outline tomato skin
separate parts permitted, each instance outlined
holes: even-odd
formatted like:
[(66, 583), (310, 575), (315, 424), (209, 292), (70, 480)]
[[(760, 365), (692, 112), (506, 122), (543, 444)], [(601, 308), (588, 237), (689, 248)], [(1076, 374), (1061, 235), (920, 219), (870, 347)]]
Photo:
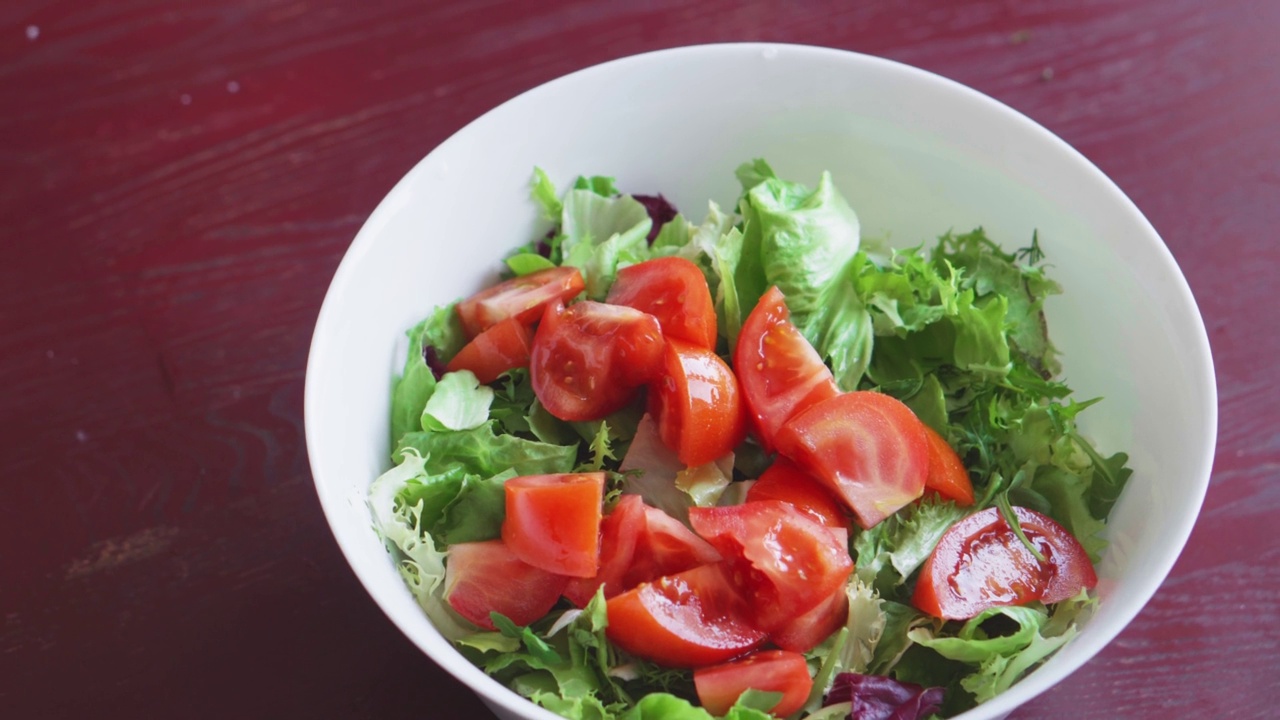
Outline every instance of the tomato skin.
[(734, 506), (689, 508), (692, 528), (717, 549), (733, 572), (734, 582), (746, 596), (752, 597), (752, 619), (756, 627), (770, 633), (813, 609), (843, 587), (853, 569), (853, 563), (848, 551), (848, 533), (844, 529), (828, 527), (812, 519), (790, 504), (778, 501), (759, 501)]
[(661, 369), (664, 340), (657, 319), (632, 308), (581, 300), (566, 309), (554, 302), (547, 307), (533, 340), (530, 363), (531, 384), (541, 404), (554, 416), (566, 421), (582, 421), (599, 419), (621, 408), (635, 396), (638, 387), (651, 381)]
[(646, 505), (640, 496), (627, 494), (622, 496), (611, 513), (602, 519), (600, 537), (600, 569), (593, 578), (573, 578), (563, 593), (575, 606), (584, 607), (603, 583), (606, 598), (611, 598), (642, 583), (719, 561), (721, 556), (711, 546), (678, 521), (659, 509)]
[(517, 318), (511, 317), (496, 324), (477, 335), (469, 342), (451, 359), (446, 368), (450, 372), (464, 369), (473, 372), (481, 384), (489, 384), (509, 370), (529, 366), (532, 334), (528, 326), (520, 322)]
[(832, 374), (819, 355), (790, 320), (790, 314), (780, 290), (775, 285), (766, 292), (744, 322), (734, 353), (733, 364), (743, 391), (744, 400), (753, 429), (766, 451), (775, 449), (775, 436), (783, 424), (803, 410), (821, 401), (838, 395), (839, 391)]
[(711, 351), (715, 349), (717, 333), (714, 303), (705, 277), (697, 265), (687, 259), (673, 256), (652, 259), (618, 270), (616, 281), (609, 292), (605, 302), (632, 307), (657, 317), (665, 337), (678, 339)]
[(705, 710), (715, 716), (724, 716), (747, 688), (768, 692), (780, 692), (784, 695), (770, 711), (775, 717), (785, 717), (798, 711), (804, 706), (813, 685), (804, 656), (798, 653), (781, 650), (763, 650), (727, 663), (694, 670), (694, 682), (700, 703)]
[(515, 555), (525, 562), (548, 571), (572, 577), (593, 577), (599, 569), (599, 538), (604, 482), (604, 472), (515, 477), (505, 482), (506, 516), (502, 525), (502, 538)]
[(868, 529), (922, 495), (928, 470), (928, 442), (922, 422), (900, 401), (878, 392), (860, 391), (840, 395), (812, 406), (783, 425), (776, 437), (779, 451), (828, 487), (852, 512), (861, 527)]
[(473, 338), (502, 320), (513, 317), (523, 324), (531, 325), (540, 318), (545, 307), (553, 301), (567, 302), (585, 289), (585, 281), (579, 270), (572, 267), (556, 267), (542, 270), (523, 276), (512, 278), (485, 289), (456, 304), (456, 312), (468, 337)]
[(681, 462), (691, 467), (711, 462), (732, 451), (745, 437), (745, 421), (737, 379), (727, 364), (712, 351), (680, 340), (668, 338), (663, 355), (663, 370), (649, 388), (649, 410), (657, 422), (660, 436), (667, 447), (675, 451)]
[(918, 609), (936, 617), (959, 620), (968, 619), (991, 607), (1025, 604), (1037, 600), (1047, 603), (1059, 602), (1097, 585), (1096, 573), (1083, 547), (1067, 530), (1047, 516), (1022, 507), (1012, 508), (1023, 532), (1047, 561), (1041, 564), (1016, 536), (997, 508), (992, 507), (966, 517), (947, 530), (921, 570), (912, 601)]
[(746, 501), (778, 500), (789, 503), (819, 522), (832, 527), (848, 529), (850, 521), (843, 508), (827, 487), (784, 457), (778, 456), (773, 463), (757, 480), (747, 492)]
[(667, 667), (688, 668), (721, 663), (749, 652), (764, 642), (766, 634), (752, 626), (746, 619), (746, 607), (727, 577), (727, 571), (720, 562), (657, 579), (609, 599), (607, 603), (608, 624), (606, 635), (614, 643), (629, 653)]
[[(495, 611), (505, 615), (518, 625), (527, 625), (545, 616), (555, 605), (569, 578), (537, 568), (521, 560), (500, 539), (481, 542), (457, 543), (449, 546), (444, 583), (444, 598), (458, 614), (481, 628), (494, 630), (489, 613)], [(494, 578), (502, 578), (502, 582), (494, 582)]]
[(843, 586), (811, 610), (790, 620), (772, 632), (770, 636), (771, 642), (780, 648), (796, 652), (807, 652), (848, 623), (849, 604), (848, 595)]
[(974, 504), (974, 492), (969, 474), (958, 454), (942, 436), (927, 425), (923, 425), (928, 442), (928, 469), (924, 489), (934, 491), (944, 498), (954, 501), (959, 507), (968, 507)]

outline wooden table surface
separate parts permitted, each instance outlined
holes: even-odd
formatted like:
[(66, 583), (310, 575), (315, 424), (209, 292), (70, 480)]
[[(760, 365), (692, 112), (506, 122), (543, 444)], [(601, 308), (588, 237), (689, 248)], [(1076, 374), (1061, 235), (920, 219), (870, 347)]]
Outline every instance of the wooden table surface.
[(1128, 193), (1163, 235), (1199, 300), (1216, 357), (1221, 414), (1217, 460), (1205, 507), (1178, 565), (1150, 604), (1114, 643), (1070, 679), (1017, 712), (1015, 718), (1276, 717), (1280, 691), (1280, 330), (1275, 305), (1280, 296), (1280, 2), (1159, 0), (1104, 1), (926, 0), (792, 3), (664, 0), (546, 2), (407, 0), (7, 0), (0, 8), (0, 658), (0, 717), (484, 717), (483, 706), (400, 635), (360, 587), (332, 540), (310, 481), (301, 416), (305, 361), (313, 323), (332, 274), (357, 229), (394, 182), (435, 145), (490, 107), (558, 75), (613, 58), (664, 47), (716, 41), (765, 40), (831, 45), (902, 60), (969, 84), (1027, 114), (1081, 150)]

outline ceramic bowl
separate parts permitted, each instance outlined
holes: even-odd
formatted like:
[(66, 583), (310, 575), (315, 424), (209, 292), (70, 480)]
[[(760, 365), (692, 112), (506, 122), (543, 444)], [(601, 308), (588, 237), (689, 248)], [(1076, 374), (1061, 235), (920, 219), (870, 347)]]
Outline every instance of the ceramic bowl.
[(472, 666), (433, 628), (402, 582), (372, 525), (364, 497), (370, 481), (387, 468), (389, 398), (398, 338), (435, 306), (473, 292), (496, 279), (501, 256), (544, 229), (527, 188), (535, 164), (563, 183), (578, 174), (611, 174), (625, 191), (663, 194), (697, 219), (710, 199), (730, 207), (740, 191), (732, 171), (744, 160), (764, 156), (783, 177), (811, 184), (827, 169), (859, 215), (864, 235), (885, 235), (905, 247), (979, 225), (1008, 248), (1025, 245), (1035, 230), (1064, 294), (1049, 300), (1046, 311), (1053, 339), (1062, 352), (1066, 378), (1081, 398), (1104, 396), (1104, 404), (1082, 415), (1082, 429), (1105, 452), (1127, 450), (1135, 473), (1109, 520), (1110, 545), (1099, 567), (1099, 609), (1074, 640), (1008, 692), (960, 717), (970, 720), (997, 718), (1044, 691), (1092, 658), (1134, 618), (1164, 579), (1188, 537), (1206, 490), (1216, 438), (1216, 390), (1209, 345), (1193, 296), (1167, 247), (1133, 203), (1098, 168), (1052, 133), (1007, 106), (962, 85), (906, 65), (848, 52), (804, 46), (739, 44), (687, 47), (631, 57), (582, 70), (524, 93), (473, 121), (426, 156), (387, 195), (357, 235), (332, 281), (316, 325), (306, 376), (305, 427), (314, 482), (332, 531), (357, 576), (383, 611), (427, 656), (473, 690), (502, 718), (553, 720), (556, 716), (529, 703)]

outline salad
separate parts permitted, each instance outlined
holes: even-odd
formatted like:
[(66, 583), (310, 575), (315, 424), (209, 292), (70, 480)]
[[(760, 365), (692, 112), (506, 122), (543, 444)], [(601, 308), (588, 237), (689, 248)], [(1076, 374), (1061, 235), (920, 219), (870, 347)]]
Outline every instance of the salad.
[(508, 255), (502, 282), (436, 310), (409, 332), (410, 350), (391, 402), (392, 467), (369, 487), (372, 517), (407, 584), (437, 628), (480, 668), (537, 704), (572, 719), (928, 718), (953, 716), (1002, 692), (1072, 638), (1090, 610), (1105, 520), (1130, 474), (1125, 453), (1103, 456), (1076, 430), (1076, 416), (1097, 400), (1076, 401), (1063, 381), (1041, 308), (1058, 287), (1045, 273), (1039, 243), (1008, 253), (978, 229), (903, 252), (860, 236), (859, 219), (825, 173), (813, 188), (780, 178), (760, 159), (737, 168), (743, 192), (732, 211), (710, 203), (704, 220), (694, 225), (661, 196), (620, 194), (610, 177), (580, 177), (563, 193), (538, 169), (531, 190), (552, 229)]

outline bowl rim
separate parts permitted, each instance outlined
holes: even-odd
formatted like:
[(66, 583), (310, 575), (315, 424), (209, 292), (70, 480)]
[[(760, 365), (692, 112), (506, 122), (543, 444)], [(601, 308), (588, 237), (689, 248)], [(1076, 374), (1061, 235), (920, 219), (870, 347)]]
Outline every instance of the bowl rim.
[(1193, 340), (1191, 368), (1201, 370), (1198, 405), (1205, 410), (1205, 430), (1200, 466), (1195, 469), (1196, 497), (1183, 505), (1172, 534), (1177, 539), (1133, 594), (1137, 601), (1118, 609), (1107, 631), (1074, 638), (1068, 645), (1074, 649), (1055, 664), (1051, 675), (1034, 670), (1000, 695), (956, 717), (960, 720), (1001, 717), (1053, 687), (1094, 657), (1129, 625), (1164, 582), (1187, 542), (1208, 490), (1218, 429), (1218, 407), (1215, 368), (1204, 322), (1191, 289), (1167, 245), (1144, 215), (1116, 183), (1073, 146), (1025, 114), (980, 91), (939, 74), (895, 60), (844, 49), (804, 44), (765, 42), (727, 42), (680, 46), (625, 56), (576, 70), (532, 87), (477, 116), (432, 149), (396, 182), (361, 226), (336, 269), (318, 313), (307, 360), (304, 390), (304, 424), (309, 464), (323, 513), (339, 549), (366, 591), (391, 622), (432, 661), (474, 692), (487, 706), (524, 717), (552, 720), (561, 716), (537, 706), (484, 673), (458, 654), (456, 658), (440, 658), (408, 631), (375, 594), (354, 550), (339, 529), (338, 494), (328, 492), (320, 477), (326, 473), (310, 429), (321, 421), (317, 414), (322, 391), (311, 369), (324, 362), (321, 351), (339, 299), (366, 250), (377, 241), (380, 227), (410, 191), (416, 176), (435, 156), (464, 141), (474, 127), (541, 93), (623, 67), (684, 55), (691, 61), (700, 56), (728, 53), (772, 57), (785, 53), (789, 61), (808, 62), (819, 59), (840, 62), (856, 73), (870, 67), (873, 72), (897, 73), (916, 82), (928, 83), (976, 105), (1007, 123), (1012, 123), (1053, 149), (1110, 195), (1139, 230), (1174, 285), (1170, 289), (1192, 323), (1187, 336)]

